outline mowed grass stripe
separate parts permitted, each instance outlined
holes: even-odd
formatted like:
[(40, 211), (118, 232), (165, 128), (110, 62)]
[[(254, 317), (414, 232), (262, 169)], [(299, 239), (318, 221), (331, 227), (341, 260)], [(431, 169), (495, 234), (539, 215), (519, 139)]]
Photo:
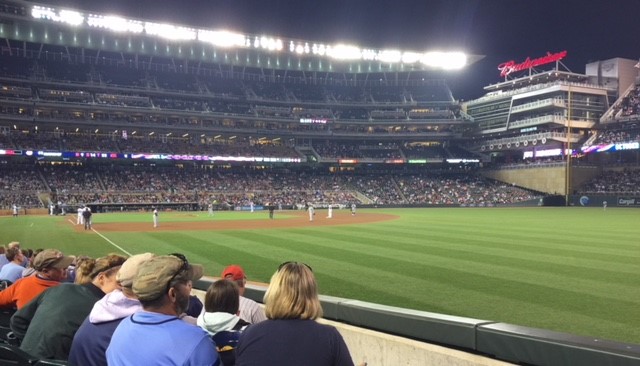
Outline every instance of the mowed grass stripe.
[[(319, 243), (335, 242), (340, 247), (351, 248), (357, 252), (372, 253), (384, 253), (395, 258), (409, 258), (427, 263), (435, 262), (452, 266), (456, 268), (464, 267), (468, 269), (477, 268), (474, 272), (489, 273), (505, 273), (505, 275), (529, 278), (535, 283), (539, 278), (551, 285), (558, 283), (556, 277), (560, 276), (563, 280), (572, 280), (578, 288), (585, 287), (588, 291), (592, 291), (594, 286), (602, 286), (607, 285), (612, 292), (620, 293), (621, 299), (626, 299), (628, 292), (638, 285), (638, 280), (626, 272), (599, 268), (612, 268), (614, 263), (607, 263), (600, 261), (593, 263), (589, 261), (588, 265), (583, 263), (567, 264), (561, 257), (554, 258), (553, 263), (546, 255), (541, 258), (529, 255), (523, 256), (516, 251), (496, 253), (487, 253), (482, 246), (474, 246), (466, 245), (461, 249), (453, 248), (444, 241), (439, 245), (431, 245), (427, 248), (417, 244), (403, 243), (399, 244), (390, 239), (370, 238), (340, 232), (336, 233), (330, 233), (324, 232), (322, 237), (327, 239)], [(363, 246), (356, 246), (356, 243)]]

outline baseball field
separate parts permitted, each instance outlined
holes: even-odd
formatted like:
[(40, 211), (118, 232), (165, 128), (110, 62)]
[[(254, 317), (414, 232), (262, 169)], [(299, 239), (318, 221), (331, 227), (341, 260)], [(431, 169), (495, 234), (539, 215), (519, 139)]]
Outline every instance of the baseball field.
[(334, 210), (332, 219), (326, 219), (326, 210), (317, 210), (312, 223), (305, 211), (276, 211), (274, 220), (269, 220), (267, 212), (216, 212), (212, 217), (205, 212), (160, 212), (160, 226), (154, 230), (151, 213), (123, 213), (93, 214), (93, 230), (85, 230), (76, 223), (75, 215), (0, 217), (0, 241), (4, 244), (18, 239), (26, 248), (57, 248), (69, 254), (99, 256), (112, 252), (132, 254), (148, 251), (161, 254), (183, 252), (192, 262), (204, 264), (206, 275), (217, 276), (225, 265), (236, 263), (244, 266), (250, 281), (267, 282), (280, 263), (292, 260), (305, 262), (313, 268), (322, 294), (434, 312), (516, 324), (594, 337), (640, 344), (640, 210), (617, 208), (491, 208), (359, 209), (355, 217), (347, 210)]

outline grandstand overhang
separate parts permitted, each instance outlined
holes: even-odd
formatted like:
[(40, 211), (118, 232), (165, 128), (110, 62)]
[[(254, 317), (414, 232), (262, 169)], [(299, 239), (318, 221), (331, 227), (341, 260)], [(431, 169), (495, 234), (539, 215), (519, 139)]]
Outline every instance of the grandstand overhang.
[(363, 74), (372, 73), (456, 70), (479, 61), (485, 56), (465, 54), (461, 52), (434, 50), (430, 51), (380, 50), (344, 44), (333, 44), (268, 36), (234, 33), (223, 30), (199, 29), (187, 26), (168, 24), (61, 8), (53, 8), (46, 5), (18, 0), (2, 0), (4, 12), (0, 9), (0, 37), (11, 40), (60, 46), (64, 48), (77, 48), (146, 56), (169, 58), (234, 66), (310, 72)]

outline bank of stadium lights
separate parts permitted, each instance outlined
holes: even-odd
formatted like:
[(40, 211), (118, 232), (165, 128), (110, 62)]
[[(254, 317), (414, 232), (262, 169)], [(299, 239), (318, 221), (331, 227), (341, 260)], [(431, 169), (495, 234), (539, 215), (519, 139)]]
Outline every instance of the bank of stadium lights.
[(244, 35), (227, 31), (218, 31), (202, 30), (198, 30), (198, 40), (220, 47), (228, 48), (231, 47), (246, 47), (250, 46), (250, 40), (245, 37)]
[[(78, 26), (86, 24), (91, 27), (101, 28), (116, 32), (126, 32), (138, 34), (144, 33), (148, 35), (175, 41), (198, 41), (211, 44), (218, 47), (231, 48), (249, 48), (260, 49), (271, 52), (280, 52), (285, 49), (283, 40), (279, 38), (266, 36), (251, 36), (223, 30), (216, 31), (179, 26), (162, 23), (146, 22), (114, 16), (106, 16), (91, 14), (87, 16), (79, 12), (70, 10), (57, 10), (52, 8), (40, 6), (33, 6), (31, 13), (34, 18), (63, 23), (73, 26)], [(327, 45), (319, 43), (292, 40), (288, 42), (288, 51), (294, 54), (319, 56), (341, 61), (376, 61), (389, 64), (400, 63), (409, 64), (420, 63), (430, 67), (448, 69), (458, 69), (464, 67), (467, 62), (466, 54), (459, 52), (429, 52), (423, 53), (410, 51), (365, 49), (354, 45), (343, 44)]]
[(119, 32), (142, 33), (144, 30), (144, 26), (143, 22), (132, 20), (127, 19), (115, 16), (106, 16), (90, 14), (87, 18), (87, 24), (92, 27), (107, 29), (115, 32)]

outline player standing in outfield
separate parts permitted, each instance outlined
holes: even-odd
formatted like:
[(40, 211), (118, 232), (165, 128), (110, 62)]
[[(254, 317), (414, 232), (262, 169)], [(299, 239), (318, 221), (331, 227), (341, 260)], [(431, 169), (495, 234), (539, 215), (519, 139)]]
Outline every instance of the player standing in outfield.
[(328, 211), (327, 218), (330, 219), (332, 218), (333, 208), (331, 204), (329, 204), (328, 207)]
[(254, 206), (254, 202), (252, 201), (251, 200), (249, 204), (250, 206), (250, 212), (252, 212), (253, 213), (255, 208)]
[(606, 210), (607, 206), (607, 201), (603, 201), (603, 210)]
[(274, 218), (274, 214), (275, 206), (273, 203), (268, 203), (269, 218), (272, 219)]
[(17, 217), (18, 215), (18, 208), (17, 204), (14, 203), (12, 206), (13, 217)]
[(213, 210), (213, 205), (214, 204), (210, 203), (208, 205), (208, 214), (209, 216), (213, 216), (214, 215)]
[(351, 215), (354, 216), (355, 216), (356, 212), (356, 204), (354, 203), (352, 203), (350, 207), (351, 209)]
[(154, 228), (157, 228), (158, 226), (158, 221), (159, 217), (158, 216), (158, 212), (157, 208), (154, 207), (153, 212), (153, 222)]
[(312, 204), (308, 204), (308, 207), (309, 221), (313, 221), (313, 218), (315, 214), (315, 210), (313, 205)]

